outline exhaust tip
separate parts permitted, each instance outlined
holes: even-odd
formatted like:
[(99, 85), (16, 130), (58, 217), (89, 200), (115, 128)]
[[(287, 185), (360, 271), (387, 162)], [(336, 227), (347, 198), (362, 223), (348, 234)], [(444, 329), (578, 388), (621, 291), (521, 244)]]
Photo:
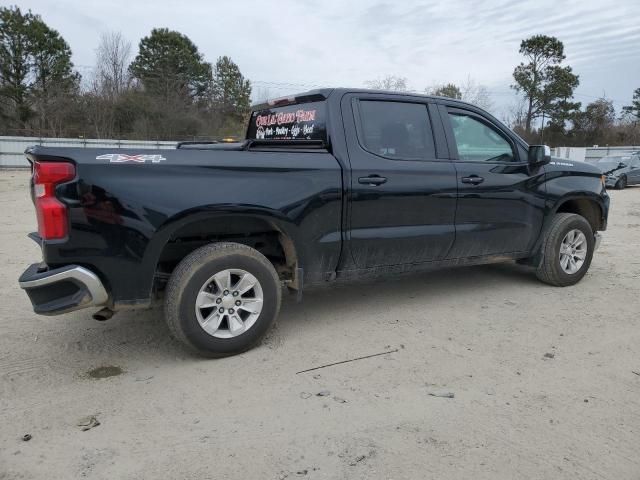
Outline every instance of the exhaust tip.
[(92, 318), (98, 321), (105, 321), (109, 319), (113, 316), (114, 313), (115, 312), (108, 308), (104, 308), (93, 314)]

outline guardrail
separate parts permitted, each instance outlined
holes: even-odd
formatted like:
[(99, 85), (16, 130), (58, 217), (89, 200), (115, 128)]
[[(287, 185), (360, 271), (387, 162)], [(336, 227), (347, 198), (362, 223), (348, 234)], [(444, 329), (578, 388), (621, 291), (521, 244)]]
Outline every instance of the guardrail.
[[(0, 167), (29, 167), (28, 162), (24, 156), (24, 151), (27, 147), (35, 145), (87, 148), (140, 149), (175, 149), (179, 142), (173, 141), (120, 140), (114, 139), (83, 139), (61, 138), (29, 137), (0, 136)], [(590, 147), (557, 147), (552, 150), (552, 155), (563, 158), (589, 162), (593, 162), (605, 156), (632, 151), (640, 151), (640, 145), (636, 146)]]
[(617, 146), (595, 147), (557, 147), (552, 150), (552, 155), (554, 156), (571, 160), (575, 160), (587, 162), (594, 162), (603, 157), (611, 155), (626, 153), (633, 151), (640, 151), (640, 146), (629, 145), (631, 146)]
[(172, 141), (149, 141), (105, 139), (82, 139), (60, 138), (26, 137), (0, 136), (0, 167), (28, 167), (29, 164), (24, 155), (24, 151), (28, 147), (35, 145), (58, 147), (99, 148), (119, 149), (123, 148), (132, 149), (175, 149), (178, 142)]

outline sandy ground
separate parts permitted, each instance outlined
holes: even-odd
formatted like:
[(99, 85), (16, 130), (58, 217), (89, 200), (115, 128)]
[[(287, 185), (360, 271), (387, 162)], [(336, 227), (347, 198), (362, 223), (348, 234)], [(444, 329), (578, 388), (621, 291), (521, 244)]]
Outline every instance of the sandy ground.
[[(38, 246), (24, 237), (36, 224), (27, 191), (28, 174), (20, 170), (0, 172), (0, 266), (0, 479), (123, 479), (427, 479), (640, 479), (640, 187), (612, 193), (610, 227), (585, 279), (578, 286), (562, 289), (540, 284), (527, 269), (512, 264), (459, 269), (306, 293), (303, 303), (286, 300), (277, 326), (261, 346), (241, 356), (220, 360), (203, 360), (189, 355), (170, 338), (160, 310), (119, 314), (104, 324), (92, 320), (88, 311), (50, 318), (33, 315), (27, 296), (18, 288), (17, 278), (27, 264), (40, 260)], [(301, 374), (295, 372), (320, 365), (397, 348), (397, 352)], [(87, 372), (101, 366), (121, 367), (123, 374), (94, 380)], [(77, 425), (80, 419), (93, 414), (101, 424), (85, 432)], [(454, 399), (430, 396), (452, 392)]]

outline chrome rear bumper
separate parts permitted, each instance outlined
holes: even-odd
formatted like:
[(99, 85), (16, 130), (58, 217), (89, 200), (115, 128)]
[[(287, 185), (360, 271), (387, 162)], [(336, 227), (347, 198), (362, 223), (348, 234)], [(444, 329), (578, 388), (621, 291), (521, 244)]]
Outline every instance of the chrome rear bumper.
[(109, 296), (98, 276), (87, 268), (75, 265), (70, 265), (55, 269), (48, 269), (44, 264), (32, 264), (19, 278), (19, 286), (26, 291), (32, 303), (35, 312), (44, 315), (55, 315), (93, 306), (99, 307), (105, 305), (109, 301)]

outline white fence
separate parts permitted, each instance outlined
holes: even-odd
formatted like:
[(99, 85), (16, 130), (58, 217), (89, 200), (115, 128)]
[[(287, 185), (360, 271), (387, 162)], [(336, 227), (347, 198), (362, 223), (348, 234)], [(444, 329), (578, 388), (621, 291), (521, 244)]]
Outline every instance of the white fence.
[(570, 160), (583, 161), (585, 160), (586, 153), (587, 147), (557, 147), (552, 150), (552, 156)]
[(557, 147), (552, 150), (552, 155), (558, 157), (573, 160), (588, 162), (592, 163), (605, 156), (626, 153), (633, 151), (640, 151), (640, 146), (626, 146), (604, 147), (597, 147)]
[[(171, 141), (139, 141), (104, 139), (78, 139), (0, 136), (0, 167), (29, 167), (28, 162), (23, 154), (27, 147), (35, 145), (66, 147), (95, 148), (109, 148), (118, 149), (122, 148), (135, 149), (175, 149), (177, 142)], [(605, 156), (632, 151), (640, 151), (640, 146), (621, 146), (619, 147), (557, 147), (552, 150), (552, 155), (557, 157), (580, 161), (593, 162)]]
[(28, 167), (29, 164), (24, 155), (25, 148), (35, 145), (57, 147), (103, 148), (109, 148), (118, 149), (122, 148), (135, 149), (175, 149), (177, 142), (170, 141), (137, 141), (102, 139), (76, 139), (54, 138), (24, 137), (16, 137), (0, 136), (0, 167)]

